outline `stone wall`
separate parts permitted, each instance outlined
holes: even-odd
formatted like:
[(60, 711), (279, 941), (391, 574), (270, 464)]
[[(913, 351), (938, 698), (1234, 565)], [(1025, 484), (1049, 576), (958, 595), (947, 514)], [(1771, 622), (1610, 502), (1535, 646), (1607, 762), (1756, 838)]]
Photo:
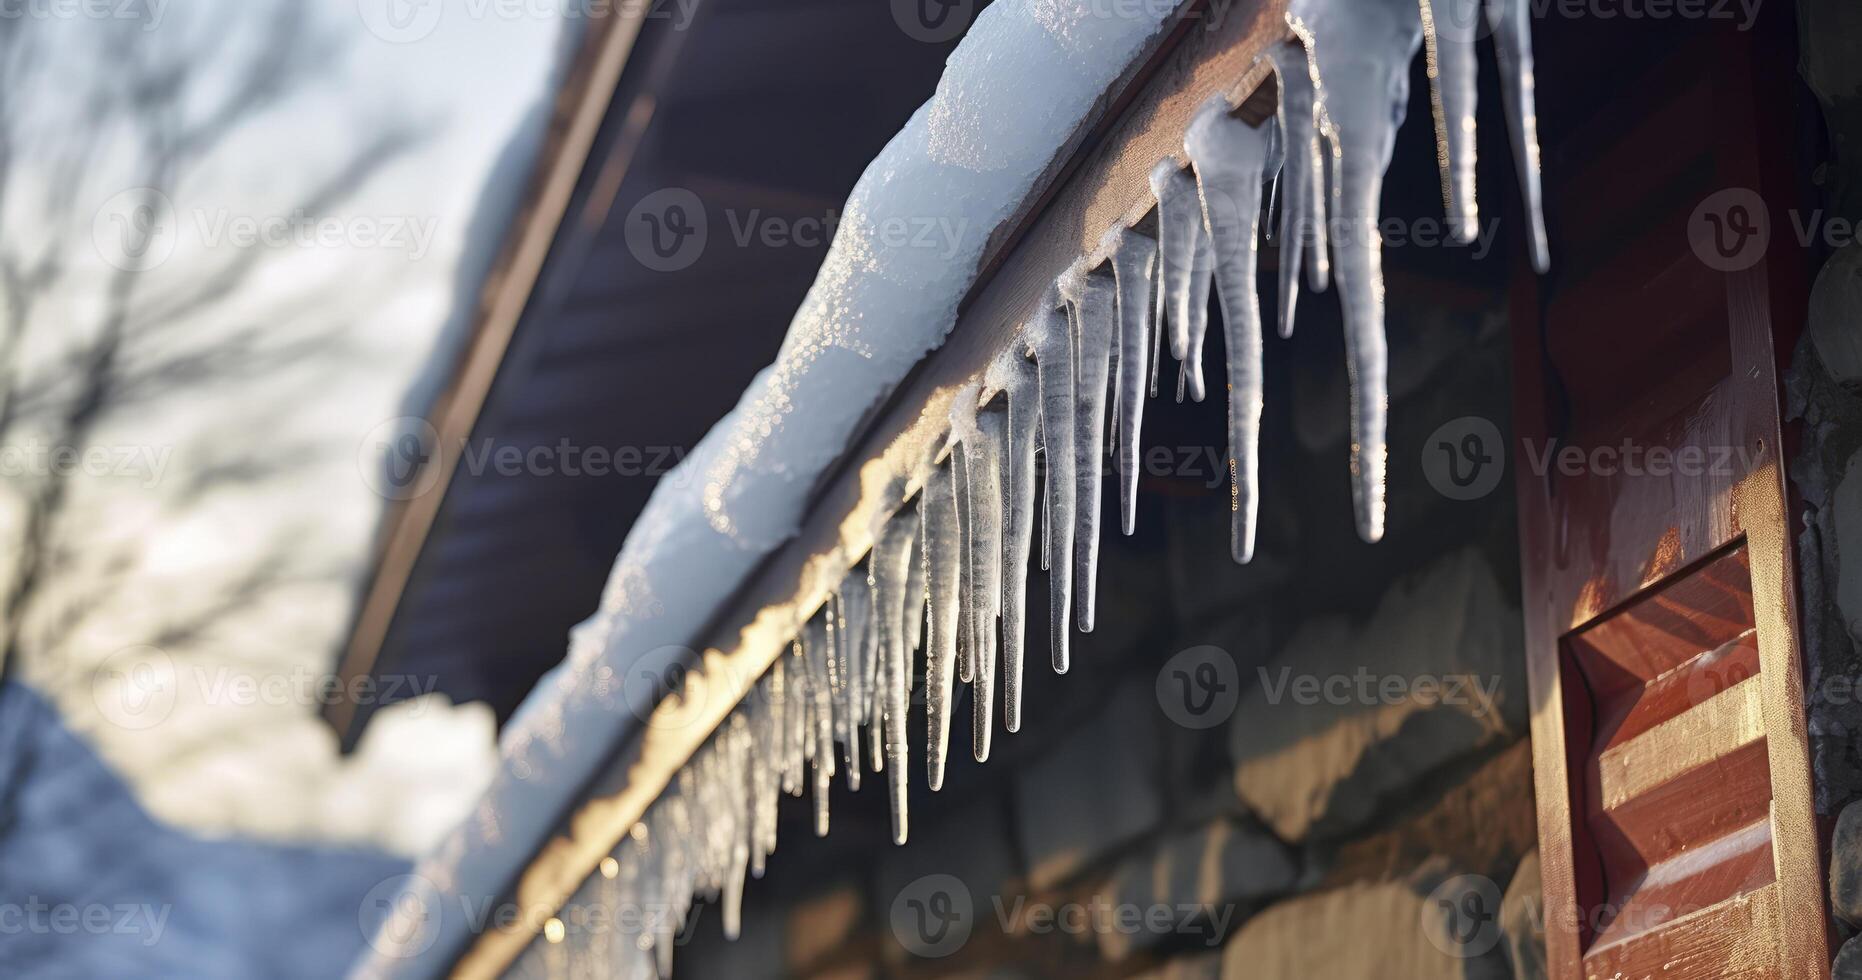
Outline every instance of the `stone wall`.
[[(767, 878), (749, 883), (743, 938), (726, 944), (708, 908), (677, 957), (679, 977), (811, 977), (1497, 978), (1542, 976), (1534, 812), (1510, 471), (1493, 474), (1483, 494), (1445, 483), (1425, 462), (1474, 418), (1508, 430), (1509, 363), (1499, 286), (1487, 286), (1456, 303), (1395, 316), (1390, 530), (1383, 544), (1363, 545), (1351, 527), (1340, 331), (1319, 303), (1290, 343), (1270, 345), (1270, 395), (1262, 472), (1266, 490), (1258, 559), (1245, 569), (1229, 561), (1221, 403), (1177, 406), (1164, 396), (1147, 406), (1146, 447), (1163, 447), (1145, 471), (1137, 536), (1105, 538), (1097, 631), (1077, 638), (1072, 672), (1056, 678), (1046, 666), (1045, 630), (1031, 630), (1023, 731), (998, 735), (986, 765), (968, 759), (968, 698), (959, 703), (946, 789), (928, 794), (913, 762), (911, 843), (888, 845), (883, 790), (835, 791), (832, 834), (813, 839), (800, 800), (789, 805)], [(1045, 581), (1032, 573), (1030, 623), (1045, 623)], [(1210, 363), (1221, 364), (1220, 329), (1212, 329)]]
[[(1818, 813), (1836, 821), (1830, 854), (1830, 890), (1839, 947), (1833, 974), (1840, 978), (1862, 978), (1862, 940), (1852, 938), (1862, 926), (1862, 623), (1862, 246), (1852, 242), (1832, 251), (1822, 239), (1811, 246), (1815, 275), (1804, 332), (1787, 375), (1787, 419), (1796, 425), (1799, 450), (1789, 473), (1803, 523), (1797, 541), (1809, 721)], [(1798, 5), (1802, 77), (1815, 96), (1825, 132), (1811, 174), (1825, 222), (1862, 220), (1862, 9), (1841, 0), (1802, 0)]]

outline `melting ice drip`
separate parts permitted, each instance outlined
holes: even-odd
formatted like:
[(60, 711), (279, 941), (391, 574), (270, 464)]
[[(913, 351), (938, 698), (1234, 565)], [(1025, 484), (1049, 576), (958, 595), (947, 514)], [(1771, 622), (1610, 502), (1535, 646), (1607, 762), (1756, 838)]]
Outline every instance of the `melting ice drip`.
[[(917, 649), (924, 648), (927, 785), (942, 788), (959, 683), (969, 684), (973, 756), (987, 759), (998, 697), (1007, 731), (1020, 728), (1027, 569), (1034, 551), (1037, 453), (1047, 461), (1039, 561), (1049, 573), (1051, 664), (1058, 673), (1068, 670), (1070, 630), (1092, 631), (1102, 498), (1099, 460), (1115, 456), (1120, 529), (1132, 534), (1144, 394), (1155, 396), (1164, 342), (1179, 365), (1176, 397), (1205, 398), (1202, 353), (1211, 288), (1221, 304), (1226, 343), (1233, 558), (1245, 564), (1253, 555), (1258, 503), (1258, 444), (1264, 399), (1263, 332), (1256, 277), (1264, 182), (1278, 179), (1281, 306), (1274, 321), (1280, 337), (1291, 336), (1301, 271), (1315, 291), (1339, 284), (1352, 397), (1352, 474), (1358, 531), (1372, 543), (1383, 535), (1387, 396), (1379, 206), (1382, 181), (1406, 107), (1409, 64), (1427, 40), (1444, 198), (1453, 235), (1465, 242), (1475, 235), (1474, 113), (1478, 0), (1295, 0), (1287, 18), (1295, 38), (1268, 53), (1278, 77), (1277, 126), (1250, 125), (1219, 98), (1199, 111), (1185, 134), (1186, 170), (1167, 158), (1151, 174), (1157, 234), (1120, 226), (1065, 273), (980, 380), (957, 391), (950, 410), (950, 438), (920, 474), (922, 490), (884, 523), (866, 560), (848, 576), (577, 897), (612, 908), (644, 910), (625, 941), (577, 939), (575, 953), (605, 959), (621, 977), (667, 976), (675, 933), (696, 898), (719, 898), (727, 937), (739, 933), (745, 875), (760, 876), (775, 846), (779, 798), (813, 795), (816, 834), (827, 834), (832, 777), (844, 765), (849, 788), (858, 789), (863, 769), (887, 775), (895, 842), (908, 838), (909, 713)], [(1486, 0), (1484, 19), (1496, 42), (1511, 140), (1531, 223), (1528, 245), (1536, 268), (1547, 268), (1525, 0)], [(553, 919), (539, 952), (549, 973), (561, 973), (562, 921)]]

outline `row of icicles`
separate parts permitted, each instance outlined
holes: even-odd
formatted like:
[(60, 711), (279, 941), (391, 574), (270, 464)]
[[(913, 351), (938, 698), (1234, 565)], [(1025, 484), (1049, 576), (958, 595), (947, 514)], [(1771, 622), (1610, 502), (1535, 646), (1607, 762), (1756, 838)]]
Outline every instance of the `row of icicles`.
[[(1112, 229), (1098, 252), (1072, 266), (982, 379), (955, 393), (947, 456), (926, 460), (921, 493), (882, 523), (872, 549), (684, 769), (563, 914), (572, 918), (578, 903), (650, 911), (609, 935), (548, 920), (539, 954), (553, 976), (572, 948), (608, 962), (620, 977), (669, 975), (675, 934), (696, 897), (720, 897), (725, 934), (738, 935), (745, 874), (760, 876), (776, 844), (778, 799), (812, 794), (816, 834), (829, 831), (829, 788), (838, 771), (855, 790), (865, 770), (887, 775), (895, 842), (907, 840), (908, 715), (915, 682), (913, 654), (923, 645), (928, 786), (942, 786), (957, 682), (970, 685), (973, 755), (987, 759), (998, 696), (1008, 732), (1020, 729), (1027, 569), (1033, 545), (1037, 452), (1047, 458), (1040, 563), (1049, 573), (1051, 664), (1058, 673), (1069, 669), (1069, 615), (1083, 633), (1093, 628), (1102, 483), (1098, 463), (1112, 442), (1122, 532), (1134, 532), (1140, 430), (1146, 393), (1156, 397), (1164, 339), (1178, 364), (1177, 397), (1201, 401), (1207, 390), (1201, 363), (1211, 285), (1221, 303), (1226, 342), (1233, 557), (1247, 563), (1254, 550), (1263, 372), (1256, 262), (1264, 183), (1277, 177), (1281, 240), (1279, 334), (1290, 337), (1302, 267), (1312, 288), (1340, 287), (1352, 384), (1352, 469), (1358, 530), (1368, 542), (1383, 535), (1386, 395), (1380, 243), (1375, 235), (1382, 178), (1407, 99), (1408, 66), (1427, 34), (1445, 195), (1453, 235), (1464, 243), (1474, 237), (1474, 0), (1350, 0), (1297, 1), (1287, 17), (1297, 38), (1269, 52), (1278, 77), (1278, 126), (1250, 126), (1218, 98), (1196, 115), (1185, 136), (1188, 170), (1167, 158), (1151, 173), (1156, 222)], [(1486, 16), (1497, 43), (1512, 137), (1531, 222), (1529, 245), (1536, 267), (1547, 264), (1539, 201), (1529, 42), (1523, 0), (1490, 0)]]

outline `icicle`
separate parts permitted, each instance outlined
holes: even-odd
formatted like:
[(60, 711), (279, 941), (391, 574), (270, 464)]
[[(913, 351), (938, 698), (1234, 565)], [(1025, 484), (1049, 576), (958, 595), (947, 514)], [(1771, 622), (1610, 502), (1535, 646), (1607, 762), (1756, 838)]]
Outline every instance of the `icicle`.
[(980, 385), (973, 383), (958, 390), (950, 412), (953, 439), (963, 454), (962, 472), (968, 486), (958, 489), (965, 535), (964, 598), (967, 631), (959, 640), (967, 645), (970, 680), (974, 684), (972, 732), (975, 759), (982, 762), (988, 755), (993, 717), (996, 620), (1001, 601), (1002, 549), (1001, 541), (1002, 503), (1000, 456), (1006, 422), (1000, 410), (979, 410)]
[(881, 773), (884, 768), (883, 730), (880, 721), (884, 696), (880, 690), (881, 678), (880, 642), (878, 620), (880, 611), (871, 569), (872, 557), (869, 553), (867, 571), (861, 579), (868, 594), (868, 618), (865, 629), (860, 636), (860, 650), (863, 663), (861, 697), (859, 704), (859, 718), (866, 725), (867, 757), (874, 773)]
[(813, 764), (817, 836), (826, 836), (829, 824), (829, 792), (835, 767), (834, 750), (834, 714), (833, 695), (828, 675), (828, 664), (833, 655), (833, 646), (830, 642), (828, 620), (824, 614), (810, 621), (803, 644), (804, 656), (806, 660), (813, 750), (810, 754)]
[(943, 783), (950, 714), (952, 710), (954, 671), (961, 600), (962, 527), (956, 504), (955, 469), (959, 454), (954, 451), (948, 464), (933, 470), (919, 499), (929, 600), (927, 643), (927, 758), (928, 786), (935, 792)]
[[(955, 498), (955, 506), (959, 516), (959, 548), (962, 583), (959, 592), (956, 635), (956, 671), (958, 680), (967, 684), (973, 681), (971, 656), (973, 604), (968, 601), (971, 571), (968, 566), (968, 557), (972, 551), (973, 528), (971, 521), (972, 512), (969, 499), (968, 457), (953, 431), (951, 439), (953, 448), (950, 462)], [(958, 401), (963, 397), (960, 391)]]
[(748, 751), (750, 808), (750, 874), (760, 879), (766, 868), (765, 858), (774, 851), (778, 812), (777, 782), (780, 748), (778, 737), (781, 725), (776, 689), (782, 665), (780, 656), (772, 669), (753, 689), (749, 706), (750, 733)]
[(1476, 39), (1480, 0), (1419, 0), (1426, 50), (1427, 74), (1431, 80), (1431, 102), (1436, 134), (1436, 152), (1441, 173), (1443, 196), (1451, 236), (1458, 242), (1471, 242), (1478, 232), (1478, 212), (1475, 189), (1477, 77)]
[[(922, 644), (927, 600), (925, 566), (923, 560), (913, 560), (905, 586), (906, 590), (902, 612), (903, 638), (907, 654), (919, 650)], [(908, 672), (906, 679), (908, 696), (913, 679)]]
[(747, 814), (749, 727), (743, 711), (732, 712), (723, 734), (725, 748), (717, 764), (721, 770), (715, 778), (722, 782), (717, 818), (725, 825), (722, 837), (727, 840), (728, 864), (724, 871), (721, 892), (723, 931), (727, 940), (735, 940), (740, 935), (742, 898), (750, 852), (749, 821), (744, 819)]
[(1074, 476), (1076, 485), (1075, 540), (1075, 579), (1078, 587), (1077, 624), (1082, 633), (1093, 630), (1102, 493), (1101, 462), (1104, 457), (1106, 422), (1106, 398), (1110, 382), (1110, 356), (1117, 329), (1117, 286), (1113, 275), (1086, 271), (1077, 267), (1061, 280), (1060, 288), (1069, 305), (1077, 335), (1077, 381), (1073, 421)]
[(847, 573), (830, 604), (833, 615), (829, 622), (828, 636), (831, 650), (829, 679), (833, 694), (833, 738), (844, 754), (848, 786), (851, 791), (858, 791), (862, 774), (860, 743), (864, 682), (863, 678), (865, 637), (870, 620), (870, 599), (863, 569)]
[(1003, 529), (1001, 640), (1002, 690), (1006, 730), (1012, 733), (1020, 730), (1026, 614), (1026, 588), (1030, 548), (1034, 527), (1035, 458), (1041, 409), (1038, 370), (1019, 341), (997, 357), (989, 370), (990, 386), (1003, 390), (1007, 401), (1007, 423), (1002, 443)]
[(1074, 431), (1074, 365), (1073, 342), (1067, 316), (1057, 308), (1058, 297), (1051, 294), (1028, 328), (1037, 351), (1037, 368), (1042, 407), (1041, 425), (1046, 467), (1046, 492), (1044, 553), (1048, 562), (1050, 591), (1050, 634), (1053, 669), (1059, 674), (1069, 670), (1069, 619), (1072, 589), (1074, 514), (1076, 501)]
[(1354, 502), (1360, 536), (1371, 543), (1381, 539), (1384, 530), (1386, 469), (1387, 368), (1381, 247), (1377, 226), (1382, 181), (1407, 104), (1409, 66), (1421, 43), (1420, 12), (1411, 0), (1390, 0), (1345, 4), (1335, 0), (1301, 0), (1288, 15), (1289, 22), (1305, 42), (1313, 60), (1321, 123), (1334, 152), (1328, 212), (1341, 239), (1332, 241), (1341, 296), (1352, 398), (1351, 435)]
[(1151, 398), (1157, 397), (1159, 389), (1158, 383), (1162, 356), (1163, 337), (1166, 332), (1165, 322), (1165, 295), (1162, 286), (1161, 251), (1155, 264), (1154, 278), (1157, 282), (1154, 292), (1155, 300), (1151, 322), (1152, 343), (1150, 352), (1148, 393)]
[(879, 708), (871, 724), (884, 732), (884, 755), (891, 801), (894, 843), (904, 844), (908, 828), (907, 793), (907, 687), (911, 661), (902, 620), (908, 604), (908, 584), (914, 563), (913, 545), (918, 533), (918, 514), (908, 510), (895, 513), (885, 526), (871, 555), (872, 579), (874, 583), (876, 640), (880, 653), (880, 669), (878, 673)]
[(1296, 40), (1275, 45), (1268, 53), (1277, 71), (1279, 103), (1277, 117), (1286, 160), (1281, 170), (1285, 184), (1281, 207), (1280, 232), (1280, 300), (1278, 332), (1283, 339), (1293, 335), (1302, 263), (1310, 251), (1312, 284), (1314, 289), (1324, 289), (1329, 259), (1326, 253), (1324, 178), (1321, 141), (1315, 122), (1315, 95), (1306, 51)]
[(1270, 126), (1255, 127), (1229, 113), (1226, 101), (1219, 96), (1201, 109), (1186, 133), (1186, 150), (1194, 166), (1207, 221), (1217, 257), (1216, 275), (1223, 311), (1228, 357), (1229, 459), (1232, 509), (1231, 552), (1236, 561), (1246, 563), (1252, 559), (1258, 503), (1258, 451), (1263, 397), (1262, 336), (1256, 279), (1261, 186), (1270, 148)]
[(1542, 274), (1549, 269), (1549, 251), (1543, 216), (1539, 143), (1537, 132), (1535, 80), (1531, 41), (1530, 8), (1527, 0), (1486, 0), (1485, 10), (1488, 23), (1492, 30), (1514, 159), (1530, 223), (1529, 244), (1534, 269)]
[(807, 744), (810, 727), (810, 695), (807, 691), (806, 664), (802, 640), (798, 638), (791, 643), (791, 653), (783, 670), (785, 744), (784, 761), (784, 791), (793, 797), (802, 795), (806, 786)]
[(1157, 241), (1137, 231), (1127, 228), (1118, 230), (1112, 265), (1117, 286), (1118, 336), (1118, 360), (1116, 389), (1119, 393), (1115, 423), (1120, 495), (1121, 530), (1127, 536), (1135, 532), (1136, 493), (1141, 463), (1141, 436), (1146, 370), (1146, 350), (1152, 328), (1151, 299), (1158, 248)]
[(1162, 296), (1160, 304), (1166, 312), (1172, 355), (1181, 362), (1177, 400), (1182, 401), (1185, 390), (1198, 403), (1205, 397), (1201, 355), (1207, 324), (1207, 311), (1213, 261), (1210, 245), (1203, 228), (1193, 178), (1176, 165), (1174, 159), (1166, 158), (1153, 169), (1149, 180), (1158, 204)]

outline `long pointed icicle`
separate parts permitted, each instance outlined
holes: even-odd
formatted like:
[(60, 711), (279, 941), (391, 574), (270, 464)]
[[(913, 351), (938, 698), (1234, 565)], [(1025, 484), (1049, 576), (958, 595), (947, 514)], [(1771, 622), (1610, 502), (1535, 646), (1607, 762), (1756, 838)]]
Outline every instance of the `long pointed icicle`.
[(1516, 167), (1530, 223), (1528, 240), (1534, 269), (1542, 274), (1549, 270), (1549, 251), (1543, 216), (1540, 153), (1537, 131), (1535, 79), (1531, 39), (1531, 13), (1528, 0), (1486, 0), (1486, 16), (1493, 33), (1510, 138)]
[(868, 749), (866, 756), (874, 773), (884, 772), (884, 748), (881, 715), (883, 708), (883, 695), (880, 690), (881, 655), (878, 622), (879, 608), (871, 567), (872, 557), (869, 553), (868, 572), (863, 581), (868, 591), (869, 619), (863, 637), (862, 650), (864, 661), (862, 680), (861, 720), (865, 723)]
[[(807, 691), (806, 661), (802, 639), (798, 637), (791, 645), (791, 653), (785, 662), (784, 675), (784, 724), (785, 728), (784, 757), (784, 791), (792, 796), (800, 796), (806, 791), (807, 755), (806, 748), (810, 726), (810, 696)], [(813, 637), (806, 626), (804, 636)]]
[(1136, 493), (1141, 463), (1141, 433), (1152, 310), (1153, 273), (1159, 249), (1155, 240), (1127, 227), (1119, 231), (1112, 264), (1117, 285), (1118, 343), (1116, 442), (1117, 446), (1121, 531), (1128, 536), (1135, 532)]
[(1324, 288), (1321, 271), (1329, 261), (1326, 253), (1324, 179), (1320, 140), (1315, 121), (1315, 94), (1305, 49), (1295, 40), (1275, 45), (1268, 54), (1276, 68), (1279, 105), (1277, 115), (1285, 157), (1283, 166), (1279, 231), (1280, 262), (1278, 335), (1284, 338), (1293, 336), (1302, 262), (1311, 257), (1314, 289)]
[(780, 727), (780, 707), (771, 694), (779, 675), (781, 662), (779, 657), (774, 667), (754, 687), (748, 709), (751, 732), (749, 747), (751, 874), (760, 879), (764, 874), (766, 857), (773, 851), (777, 820), (777, 732)]
[(883, 729), (885, 759), (892, 810), (894, 843), (904, 844), (908, 833), (907, 776), (908, 743), (905, 728), (908, 708), (907, 687), (911, 660), (903, 626), (903, 614), (908, 605), (908, 585), (914, 560), (913, 547), (918, 534), (918, 515), (912, 511), (899, 511), (886, 523), (871, 557), (876, 608), (874, 618), (880, 662), (878, 681), (881, 709), (871, 723)]
[[(994, 624), (986, 597), (990, 569), (1002, 567), (1002, 545), (990, 546), (992, 526), (989, 511), (996, 501), (988, 477), (995, 460), (978, 427), (978, 400), (981, 395), (981, 382), (969, 382), (950, 401), (950, 436), (953, 474), (957, 480), (957, 509), (963, 521), (963, 610), (957, 623), (957, 673), (963, 682), (976, 686), (969, 699), (975, 712), (984, 712), (982, 704), (992, 687), (981, 671), (989, 659), (987, 648)], [(979, 732), (972, 721), (972, 735)]]
[(1387, 343), (1385, 335), (1381, 242), (1377, 228), (1382, 182), (1407, 105), (1409, 68), (1421, 43), (1420, 11), (1412, 0), (1382, 0), (1344, 5), (1334, 0), (1306, 0), (1289, 13), (1289, 21), (1307, 45), (1315, 65), (1322, 123), (1335, 155), (1329, 191), (1336, 273), (1344, 316), (1348, 371), (1351, 379), (1351, 467), (1358, 534), (1369, 543), (1381, 540), (1384, 530), (1387, 459)]
[(927, 644), (927, 768), (929, 789), (940, 790), (943, 784), (954, 683), (954, 673), (961, 592), (962, 533), (955, 495), (955, 450), (949, 463), (933, 470), (921, 494), (920, 511), (929, 600)]
[(1451, 235), (1459, 242), (1473, 241), (1479, 228), (1475, 185), (1477, 80), (1476, 36), (1480, 17), (1480, 0), (1419, 0), (1426, 47), (1427, 73), (1430, 79), (1437, 152), (1443, 186), (1443, 197)]
[[(970, 683), (973, 677), (972, 648), (973, 604), (968, 601), (971, 584), (968, 562), (972, 547), (973, 531), (967, 456), (954, 431), (952, 437), (953, 449), (950, 463), (957, 511), (960, 525), (959, 548), (963, 578), (958, 605), (956, 636), (956, 674), (961, 683)], [(960, 392), (957, 399), (962, 400), (965, 396)]]
[(991, 387), (1003, 389), (1007, 402), (1007, 423), (1002, 447), (1003, 527), (1001, 642), (1002, 692), (1006, 730), (1012, 733), (1020, 730), (1026, 615), (1026, 586), (1034, 527), (1036, 452), (1041, 411), (1038, 369), (1019, 344), (1014, 344), (993, 362), (988, 373)]
[(834, 756), (832, 691), (828, 682), (827, 662), (833, 654), (829, 638), (826, 616), (819, 615), (808, 623), (803, 646), (812, 729), (816, 835), (824, 837), (829, 831), (829, 793), (835, 766)]
[(1058, 674), (1069, 670), (1069, 618), (1072, 595), (1074, 512), (1076, 503), (1074, 433), (1074, 361), (1071, 329), (1065, 314), (1057, 308), (1057, 297), (1050, 296), (1028, 327), (1037, 350), (1037, 367), (1042, 407), (1041, 428), (1046, 466), (1045, 553), (1049, 564), (1050, 612), (1050, 636), (1053, 668)]
[(872, 626), (872, 605), (864, 567), (855, 566), (844, 579), (838, 594), (841, 616), (836, 644), (842, 669), (842, 685), (835, 706), (835, 735), (844, 748), (849, 790), (858, 791), (862, 775), (860, 738), (868, 687), (866, 648)]
[(743, 777), (748, 753), (749, 730), (743, 711), (732, 712), (725, 725), (722, 758), (716, 763), (725, 771), (714, 778), (722, 783), (723, 797), (718, 815), (727, 821), (728, 865), (722, 884), (721, 899), (723, 932), (727, 940), (735, 941), (741, 933), (742, 899), (750, 852), (747, 822), (742, 819), (746, 814), (746, 783)]
[(1007, 418), (998, 409), (973, 409), (962, 436), (966, 457), (965, 471), (970, 484), (965, 520), (971, 548), (965, 568), (967, 602), (972, 613), (969, 621), (973, 692), (973, 755), (979, 761), (986, 761), (990, 747), (994, 706), (996, 617), (1001, 597), (1002, 547), (1001, 543), (1002, 499), (1000, 456)]
[(1062, 278), (1060, 289), (1070, 308), (1077, 337), (1077, 380), (1073, 439), (1076, 492), (1075, 541), (1076, 620), (1081, 632), (1091, 632), (1094, 626), (1097, 562), (1103, 485), (1101, 465), (1104, 455), (1111, 352), (1117, 330), (1117, 285), (1114, 276), (1076, 268)]
[(1261, 188), (1273, 130), (1265, 125), (1258, 128), (1229, 113), (1227, 103), (1219, 96), (1199, 112), (1186, 133), (1186, 151), (1193, 162), (1217, 258), (1216, 275), (1223, 312), (1228, 363), (1229, 457), (1232, 514), (1231, 554), (1238, 563), (1250, 562), (1254, 551), (1258, 500), (1258, 453), (1263, 397), (1263, 345), (1256, 277)]

